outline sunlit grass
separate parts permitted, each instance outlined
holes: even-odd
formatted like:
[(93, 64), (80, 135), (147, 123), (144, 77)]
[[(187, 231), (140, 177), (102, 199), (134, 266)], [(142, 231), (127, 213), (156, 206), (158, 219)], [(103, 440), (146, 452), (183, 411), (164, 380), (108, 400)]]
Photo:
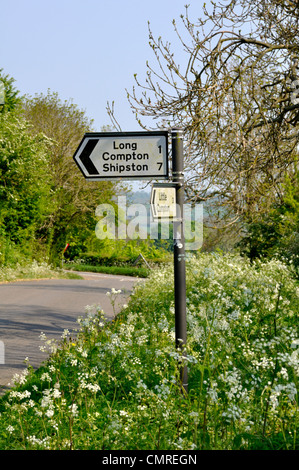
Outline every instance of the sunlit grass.
[(82, 272), (86, 271), (88, 272), (103, 273), (115, 275), (122, 275), (138, 277), (144, 278), (148, 277), (150, 273), (150, 269), (141, 267), (134, 267), (128, 266), (130, 267), (120, 266), (93, 266), (81, 264), (73, 264), (69, 265), (65, 265), (66, 269), (70, 269), (76, 271), (82, 271)]

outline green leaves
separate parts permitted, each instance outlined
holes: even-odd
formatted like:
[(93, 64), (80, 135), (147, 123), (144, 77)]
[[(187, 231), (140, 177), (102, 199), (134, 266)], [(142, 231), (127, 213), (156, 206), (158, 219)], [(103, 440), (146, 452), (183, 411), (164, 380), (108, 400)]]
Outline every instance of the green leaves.
[(29, 132), (30, 125), (15, 112), (6, 112), (0, 120), (0, 194), (1, 198), (0, 217), (0, 223), (11, 240), (18, 242), (34, 233), (35, 227), (41, 224), (49, 209), (49, 202), (47, 198), (49, 187), (49, 182), (47, 178), (48, 170), (48, 163), (46, 157), (48, 149), (48, 140), (42, 135), (32, 136)]
[(253, 221), (247, 225), (247, 232), (240, 244), (242, 252), (247, 255), (252, 259), (261, 258), (269, 258), (275, 256), (292, 262), (297, 270), (298, 275), (299, 260), (298, 256), (299, 238), (299, 171), (292, 179), (288, 176), (283, 187), (281, 199), (271, 206), (267, 214), (262, 214)]

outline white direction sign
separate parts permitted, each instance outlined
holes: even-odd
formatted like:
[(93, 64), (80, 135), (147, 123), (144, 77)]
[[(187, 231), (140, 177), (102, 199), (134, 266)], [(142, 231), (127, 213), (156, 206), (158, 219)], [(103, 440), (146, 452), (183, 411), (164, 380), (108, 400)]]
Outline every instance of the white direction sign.
[(156, 184), (158, 185), (153, 185), (151, 195), (151, 207), (153, 219), (166, 219), (177, 220), (176, 192), (175, 185), (167, 184), (169, 185), (160, 185)]
[(168, 179), (168, 131), (157, 131), (155, 132), (144, 132), (86, 133), (81, 142), (73, 157), (78, 166), (86, 179), (93, 180), (102, 180), (137, 179), (141, 180), (152, 179)]

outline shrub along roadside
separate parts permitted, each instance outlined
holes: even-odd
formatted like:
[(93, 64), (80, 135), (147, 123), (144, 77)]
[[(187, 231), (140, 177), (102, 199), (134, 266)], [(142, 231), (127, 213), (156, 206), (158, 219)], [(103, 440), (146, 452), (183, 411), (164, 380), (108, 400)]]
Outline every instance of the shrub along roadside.
[[(188, 345), (189, 392), (187, 397), (180, 393), (177, 383), (178, 365), (182, 359), (174, 344), (173, 275), (171, 266), (156, 271), (147, 281), (138, 285), (129, 303), (113, 322), (107, 322), (102, 311), (96, 306), (87, 306), (86, 315), (79, 320), (75, 339), (66, 330), (59, 345), (43, 336), (45, 346), (51, 354), (48, 361), (35, 374), (29, 367), (24, 375), (17, 378), (18, 385), (1, 400), (0, 414), (0, 449), (173, 449), (298, 449), (298, 386), (299, 364), (298, 316), (299, 297), (298, 284), (287, 266), (277, 261), (252, 265), (245, 260), (237, 257), (216, 255), (200, 255), (198, 259), (189, 260), (187, 269)], [(119, 292), (112, 289), (110, 296), (113, 305)]]

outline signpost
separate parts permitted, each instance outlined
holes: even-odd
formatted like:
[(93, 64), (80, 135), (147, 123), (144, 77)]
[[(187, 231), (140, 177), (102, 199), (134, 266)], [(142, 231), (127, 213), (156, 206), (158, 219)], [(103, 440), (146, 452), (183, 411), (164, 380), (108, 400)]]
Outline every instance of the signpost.
[(83, 138), (74, 156), (75, 161), (86, 179), (91, 180), (106, 180), (133, 179), (137, 180), (156, 179), (168, 179), (168, 132), (162, 131), (157, 132), (97, 133), (86, 133)]
[[(176, 345), (184, 357), (187, 338), (186, 313), (186, 283), (185, 260), (184, 220), (183, 206), (184, 202), (184, 175), (183, 146), (183, 132), (179, 129), (172, 129), (172, 177), (173, 181), (176, 185), (176, 198), (177, 204), (180, 214), (180, 219), (174, 222), (173, 230), (174, 232), (174, 283), (175, 305), (175, 327)], [(182, 390), (187, 393), (188, 389), (188, 379), (187, 366), (183, 364), (180, 370), (180, 377)]]
[[(123, 180), (169, 179), (168, 168), (168, 131), (155, 131), (153, 132), (130, 132), (86, 133), (73, 157), (76, 163), (86, 179), (91, 181), (104, 180)], [(172, 143), (172, 183), (167, 182), (153, 185), (151, 197), (151, 206), (154, 219), (163, 220), (167, 219), (173, 221), (174, 227), (174, 274), (176, 347), (181, 353), (181, 357), (184, 357), (187, 338), (186, 327), (186, 285), (185, 262), (185, 246), (183, 225), (184, 221), (183, 207), (184, 201), (183, 145), (183, 132), (178, 129), (172, 129), (171, 133)], [(188, 393), (188, 381), (187, 366), (182, 364), (180, 368), (180, 385), (183, 392)]]

